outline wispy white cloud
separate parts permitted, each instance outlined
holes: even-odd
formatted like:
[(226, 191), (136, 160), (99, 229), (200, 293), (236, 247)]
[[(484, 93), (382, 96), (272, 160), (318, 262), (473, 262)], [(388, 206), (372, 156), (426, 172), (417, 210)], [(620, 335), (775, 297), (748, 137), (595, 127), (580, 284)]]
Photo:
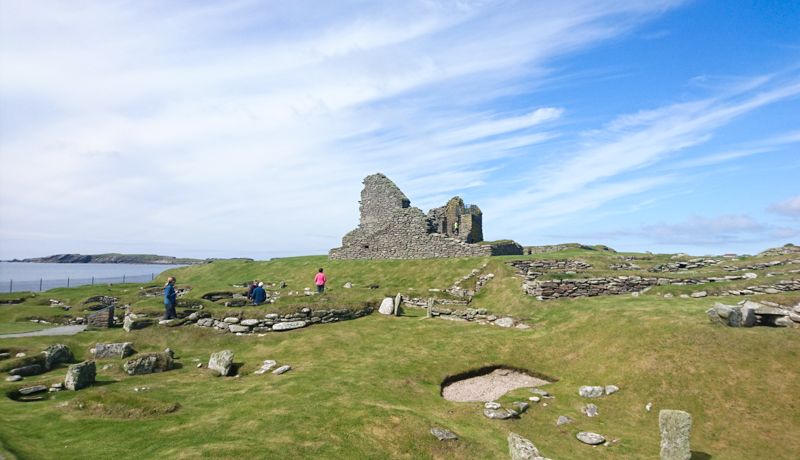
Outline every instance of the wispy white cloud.
[(766, 211), (773, 213), (793, 217), (800, 217), (800, 195), (788, 199), (777, 203), (774, 203), (767, 207)]

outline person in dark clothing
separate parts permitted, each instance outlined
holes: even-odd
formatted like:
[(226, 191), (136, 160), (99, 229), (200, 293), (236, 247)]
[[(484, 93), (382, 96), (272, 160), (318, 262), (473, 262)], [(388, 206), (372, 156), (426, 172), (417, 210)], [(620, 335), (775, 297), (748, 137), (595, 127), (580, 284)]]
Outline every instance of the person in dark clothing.
[(165, 286), (164, 291), (164, 295), (165, 299), (164, 303), (165, 307), (165, 316), (162, 320), (169, 320), (177, 318), (176, 308), (177, 304), (177, 293), (173, 285), (176, 283), (176, 278), (172, 277), (168, 277), (168, 282)]
[(260, 305), (264, 303), (267, 297), (266, 293), (263, 287), (263, 282), (260, 282), (257, 287), (253, 290), (252, 295), (253, 305)]
[(253, 299), (252, 298), (252, 294), (255, 288), (258, 287), (259, 282), (256, 278), (250, 285), (248, 289), (247, 298), (249, 300)]

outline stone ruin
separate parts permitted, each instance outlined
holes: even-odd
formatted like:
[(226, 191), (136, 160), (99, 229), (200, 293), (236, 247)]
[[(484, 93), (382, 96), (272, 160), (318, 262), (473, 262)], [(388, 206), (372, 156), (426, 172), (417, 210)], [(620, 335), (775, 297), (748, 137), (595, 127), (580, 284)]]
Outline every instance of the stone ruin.
[(465, 205), (461, 198), (455, 196), (445, 206), (433, 209), (426, 215), (418, 208), (410, 206), (410, 201), (392, 181), (381, 173), (365, 177), (360, 204), (361, 219), (358, 228), (343, 236), (342, 247), (329, 250), (329, 260), (375, 259), (396, 259), (470, 257), (502, 255), (521, 255), (523, 250), (520, 245), (511, 241), (492, 244), (477, 244), (483, 241), (481, 209), (474, 205)]

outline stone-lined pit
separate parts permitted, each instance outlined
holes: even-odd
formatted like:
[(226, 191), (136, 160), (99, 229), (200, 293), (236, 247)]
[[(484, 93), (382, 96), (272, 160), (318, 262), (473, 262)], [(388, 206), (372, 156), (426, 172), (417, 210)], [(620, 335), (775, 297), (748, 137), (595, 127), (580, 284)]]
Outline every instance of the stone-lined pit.
[(456, 402), (483, 402), (494, 401), (508, 392), (519, 388), (536, 387), (552, 383), (557, 380), (534, 372), (506, 365), (494, 365), (468, 371), (445, 378), (441, 385), (441, 394), (444, 399)]

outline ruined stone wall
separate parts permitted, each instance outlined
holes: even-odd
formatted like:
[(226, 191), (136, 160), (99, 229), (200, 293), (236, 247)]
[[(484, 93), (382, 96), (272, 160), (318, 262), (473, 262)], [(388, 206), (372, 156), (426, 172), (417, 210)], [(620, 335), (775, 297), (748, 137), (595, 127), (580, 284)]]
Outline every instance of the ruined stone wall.
[[(361, 217), (360, 226), (343, 237), (343, 247), (329, 251), (329, 260), (361, 259), (396, 259), (491, 256), (496, 255), (522, 255), (522, 247), (514, 242), (495, 245), (469, 244), (482, 240), (482, 217), (478, 206), (465, 207), (463, 202), (458, 196), (451, 199), (447, 206), (431, 210), (427, 216), (418, 208), (410, 206), (410, 201), (390, 179), (380, 173), (365, 178), (360, 205)], [(452, 224), (457, 221), (469, 229), (459, 230), (460, 236), (454, 237)]]

